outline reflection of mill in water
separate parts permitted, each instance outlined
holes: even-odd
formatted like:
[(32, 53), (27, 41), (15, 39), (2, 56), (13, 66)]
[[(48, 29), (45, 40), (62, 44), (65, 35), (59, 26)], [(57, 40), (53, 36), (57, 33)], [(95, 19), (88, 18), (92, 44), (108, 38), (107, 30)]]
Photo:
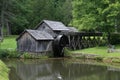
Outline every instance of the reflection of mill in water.
[(15, 68), (12, 67), (12, 69), (10, 75), (10, 80), (119, 80), (120, 78), (120, 72), (116, 72), (111, 70), (108, 70), (107, 67), (99, 66), (95, 65), (83, 64), (75, 64), (77, 63), (71, 64), (72, 63), (67, 64), (62, 60), (58, 60), (54, 61), (52, 60), (50, 61), (42, 61), (30, 63), (27, 63), (17, 62), (17, 64)]

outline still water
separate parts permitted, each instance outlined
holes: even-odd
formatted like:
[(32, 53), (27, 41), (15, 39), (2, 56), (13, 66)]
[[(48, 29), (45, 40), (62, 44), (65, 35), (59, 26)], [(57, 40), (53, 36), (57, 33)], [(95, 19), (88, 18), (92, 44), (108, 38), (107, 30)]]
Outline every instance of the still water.
[(116, 69), (115, 67), (99, 65), (93, 64), (94, 62), (79, 61), (67, 59), (49, 59), (45, 60), (3, 60), (7, 65), (10, 69), (9, 78), (9, 80), (120, 80), (120, 72), (119, 65)]

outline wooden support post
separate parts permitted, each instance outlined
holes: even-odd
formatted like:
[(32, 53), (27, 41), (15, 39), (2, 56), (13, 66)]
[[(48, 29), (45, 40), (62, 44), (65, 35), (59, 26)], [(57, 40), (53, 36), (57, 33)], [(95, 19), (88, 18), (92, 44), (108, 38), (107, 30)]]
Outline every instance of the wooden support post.
[(69, 47), (74, 50), (79, 49), (81, 49), (89, 47), (93, 47), (99, 45), (101, 43), (101, 39), (99, 38), (103, 35), (100, 33), (78, 33), (80, 34), (76, 33), (78, 34), (70, 34), (69, 39)]

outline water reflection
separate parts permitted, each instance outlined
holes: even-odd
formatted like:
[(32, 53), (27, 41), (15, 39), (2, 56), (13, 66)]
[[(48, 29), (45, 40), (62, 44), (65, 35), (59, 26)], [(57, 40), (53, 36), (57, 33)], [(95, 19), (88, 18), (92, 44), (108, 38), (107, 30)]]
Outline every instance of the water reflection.
[(9, 80), (120, 80), (120, 71), (110, 67), (104, 66), (93, 65), (87, 64), (73, 63), (69, 63), (65, 60), (31, 60), (23, 61), (16, 60), (12, 61), (5, 61), (5, 62), (10, 68)]

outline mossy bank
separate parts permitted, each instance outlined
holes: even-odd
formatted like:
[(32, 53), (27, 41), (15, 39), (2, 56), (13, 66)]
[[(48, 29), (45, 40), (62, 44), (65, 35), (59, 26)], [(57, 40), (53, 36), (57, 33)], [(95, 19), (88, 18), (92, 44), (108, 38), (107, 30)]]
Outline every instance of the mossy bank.
[(108, 62), (120, 63), (120, 55), (119, 48), (120, 50), (120, 45), (116, 45), (115, 47), (115, 51), (110, 53), (108, 53), (108, 49), (107, 46), (97, 47), (89, 48), (80, 50), (70, 51), (69, 52), (69, 56), (73, 58), (84, 59), (91, 59), (99, 61)]
[(8, 79), (9, 77), (9, 70), (5, 64), (0, 60), (0, 80), (10, 80)]

